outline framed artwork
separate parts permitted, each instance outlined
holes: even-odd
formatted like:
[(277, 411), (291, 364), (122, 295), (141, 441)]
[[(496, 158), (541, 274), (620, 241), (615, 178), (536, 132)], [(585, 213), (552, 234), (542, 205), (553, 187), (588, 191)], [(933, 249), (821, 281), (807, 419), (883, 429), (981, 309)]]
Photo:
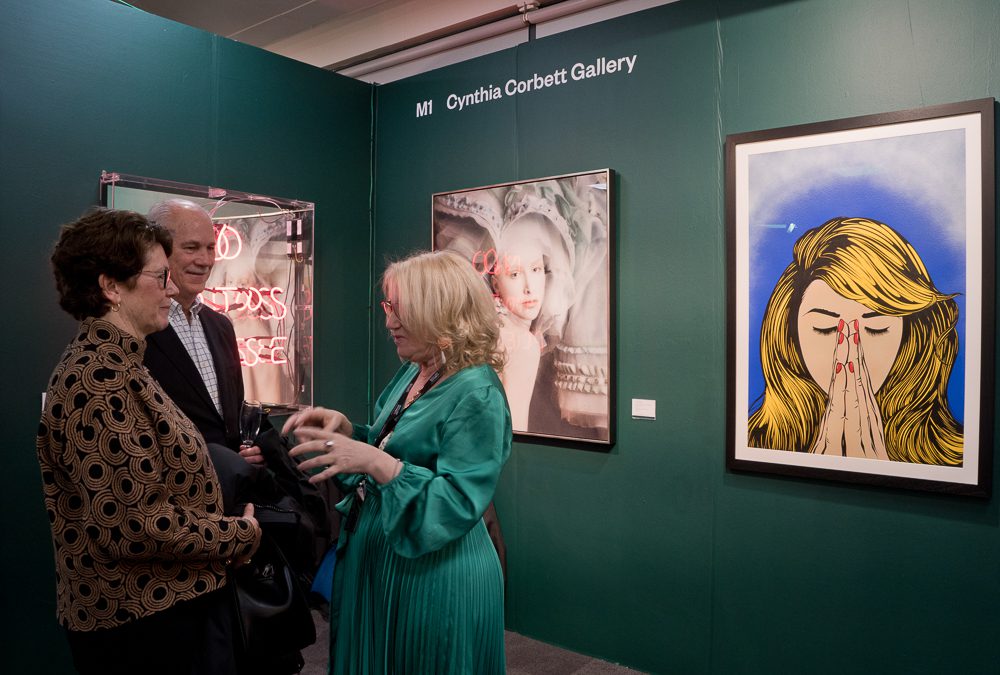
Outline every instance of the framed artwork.
[(994, 100), (982, 100), (732, 135), (726, 139), (726, 211), (728, 242), (728, 435), (728, 468), (988, 497), (992, 464), (994, 283)]
[(315, 210), (314, 203), (246, 193), (239, 191), (106, 171), (101, 176), (102, 205), (147, 214), (152, 206), (162, 200), (181, 197), (200, 205), (211, 216), (216, 232), (215, 260), (201, 298), (207, 308), (226, 315), (232, 322), (236, 335), (246, 399), (260, 401), (274, 414), (284, 414), (312, 405), (313, 395), (312, 351), (313, 229)]
[(501, 376), (511, 410), (513, 429), (520, 436), (570, 440), (611, 446), (614, 438), (614, 308), (612, 288), (614, 256), (613, 215), (613, 170), (594, 171), (434, 194), (432, 198), (432, 248), (457, 251), (470, 261), (494, 295), (501, 326), (501, 345), (507, 357)]

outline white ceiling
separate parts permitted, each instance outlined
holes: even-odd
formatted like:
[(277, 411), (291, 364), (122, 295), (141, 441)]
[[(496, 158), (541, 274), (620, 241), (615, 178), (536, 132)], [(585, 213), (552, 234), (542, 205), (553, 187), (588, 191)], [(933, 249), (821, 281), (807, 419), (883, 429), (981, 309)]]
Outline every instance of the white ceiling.
[[(550, 33), (666, 3), (672, 0), (499, 0), (116, 0), (157, 15), (249, 44), (307, 63), (370, 81), (386, 81), (511, 46), (529, 39), (528, 26), (521, 15), (526, 10), (533, 23), (561, 24), (558, 29), (549, 29)], [(456, 51), (455, 36), (465, 44), (474, 42), (473, 49), (461, 49), (443, 61), (439, 54), (446, 49)], [(578, 18), (568, 26), (564, 15)], [(418, 59), (423, 64), (399, 67)]]

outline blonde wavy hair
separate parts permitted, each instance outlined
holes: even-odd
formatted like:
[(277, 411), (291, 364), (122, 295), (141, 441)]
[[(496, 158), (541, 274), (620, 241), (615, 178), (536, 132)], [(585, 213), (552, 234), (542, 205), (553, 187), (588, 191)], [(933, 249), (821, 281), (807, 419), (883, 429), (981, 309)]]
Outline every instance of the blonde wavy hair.
[(889, 225), (863, 218), (836, 218), (806, 232), (793, 247), (793, 259), (777, 282), (766, 309), (760, 335), (760, 353), (765, 385), (761, 406), (749, 416), (748, 443), (753, 447), (806, 452), (814, 443), (827, 402), (827, 394), (810, 377), (800, 350), (795, 318), (806, 287), (814, 280), (822, 280), (836, 293), (884, 315), (904, 317), (900, 349), (883, 384), (875, 397), (883, 419), (887, 454), (891, 460), (938, 465), (961, 465), (963, 460), (963, 427), (953, 416), (947, 403), (947, 384), (958, 353), (958, 309), (954, 296), (938, 292), (916, 250)]
[(446, 368), (453, 372), (469, 366), (486, 364), (501, 372), (504, 364), (503, 352), (498, 351), (499, 319), (491, 294), (485, 282), (467, 259), (451, 250), (419, 253), (389, 265), (382, 277), (382, 290), (386, 297), (394, 296), (394, 310), (405, 329), (414, 339), (441, 349), (445, 356)]

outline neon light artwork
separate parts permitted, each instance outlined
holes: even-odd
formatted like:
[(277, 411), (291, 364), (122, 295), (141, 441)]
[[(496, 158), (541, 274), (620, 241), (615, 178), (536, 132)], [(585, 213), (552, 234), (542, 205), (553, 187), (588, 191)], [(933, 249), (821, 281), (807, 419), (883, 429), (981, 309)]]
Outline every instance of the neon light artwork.
[(236, 338), (240, 355), (241, 365), (252, 367), (260, 365), (279, 365), (287, 363), (287, 356), (286, 351), (288, 336), (254, 336), (243, 338)]
[(282, 287), (248, 287), (226, 286), (222, 287), (206, 288), (202, 295), (202, 300), (211, 308), (219, 312), (225, 313), (238, 310), (244, 311), (246, 316), (263, 320), (273, 320), (280, 321), (286, 317), (288, 309), (280, 297), (286, 293)]
[(227, 224), (222, 224), (218, 229), (216, 236), (216, 261), (236, 259), (242, 251), (243, 247), (242, 237), (239, 232)]

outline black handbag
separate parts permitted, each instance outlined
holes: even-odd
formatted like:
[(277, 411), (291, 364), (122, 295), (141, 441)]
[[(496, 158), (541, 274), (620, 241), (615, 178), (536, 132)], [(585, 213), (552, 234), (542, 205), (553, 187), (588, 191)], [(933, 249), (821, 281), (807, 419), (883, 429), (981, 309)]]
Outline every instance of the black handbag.
[(301, 661), (299, 650), (315, 642), (316, 636), (313, 620), (306, 596), (284, 554), (264, 527), (261, 543), (250, 562), (234, 571), (233, 581), (239, 618), (238, 622), (246, 659), (251, 663), (278, 660), (287, 661), (290, 655)]

